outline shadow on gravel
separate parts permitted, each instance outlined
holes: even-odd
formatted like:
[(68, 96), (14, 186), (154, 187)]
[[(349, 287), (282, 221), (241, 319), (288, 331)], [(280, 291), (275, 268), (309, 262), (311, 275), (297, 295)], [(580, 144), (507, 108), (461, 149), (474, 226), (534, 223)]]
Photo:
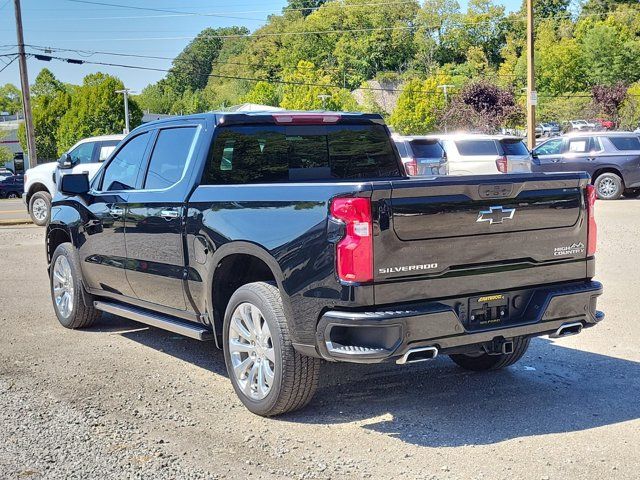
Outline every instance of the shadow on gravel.
[[(563, 347), (546, 339), (535, 339), (524, 359), (506, 370), (482, 373), (466, 372), (444, 356), (432, 361), (408, 366), (386, 365), (323, 364), (318, 392), (308, 408), (271, 420), (321, 425), (360, 422), (363, 428), (397, 438), (408, 443), (432, 447), (451, 447), (473, 444), (491, 444), (515, 438), (590, 429), (640, 418), (640, 363)], [(112, 317), (90, 330), (118, 333), (132, 340), (220, 375), (227, 376), (222, 352), (211, 342), (200, 342), (116, 317)]]

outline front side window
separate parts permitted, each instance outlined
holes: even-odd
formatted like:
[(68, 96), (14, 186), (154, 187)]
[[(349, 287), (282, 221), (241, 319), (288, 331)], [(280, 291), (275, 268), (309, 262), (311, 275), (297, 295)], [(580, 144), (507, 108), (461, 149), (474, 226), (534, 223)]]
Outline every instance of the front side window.
[(103, 176), (102, 187), (102, 191), (107, 191), (128, 190), (136, 188), (137, 181), (141, 171), (150, 134), (146, 132), (133, 138), (124, 145), (117, 153), (107, 166)]
[(203, 184), (234, 184), (287, 182), (338, 179), (357, 179), (401, 176), (396, 154), (384, 127), (375, 125), (289, 126), (265, 125), (261, 126), (233, 126), (221, 128), (213, 146), (208, 166), (204, 173)]
[(167, 188), (175, 184), (182, 176), (191, 148), (197, 127), (187, 127), (185, 128), (170, 128), (160, 130), (150, 160), (144, 187), (146, 189), (162, 189)]
[(561, 152), (563, 139), (553, 139), (555, 140), (550, 140), (539, 146), (539, 147), (535, 148), (534, 152), (538, 155), (559, 155)]
[(91, 163), (93, 155), (93, 151), (95, 146), (95, 142), (87, 142), (79, 145), (70, 152), (69, 153), (73, 164), (82, 164)]

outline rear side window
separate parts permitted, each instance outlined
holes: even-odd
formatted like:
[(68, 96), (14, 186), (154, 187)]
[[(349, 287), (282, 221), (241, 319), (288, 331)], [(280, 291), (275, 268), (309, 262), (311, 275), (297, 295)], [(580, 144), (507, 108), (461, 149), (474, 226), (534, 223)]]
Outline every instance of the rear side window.
[(573, 138), (575, 139), (570, 139), (568, 143), (568, 147), (567, 151), (570, 153), (585, 153), (589, 151), (591, 145), (590, 138)]
[(521, 140), (501, 140), (500, 143), (505, 155), (517, 155), (521, 156), (525, 155), (529, 155), (529, 151)]
[(197, 127), (185, 127), (183, 128), (172, 128), (160, 130), (150, 159), (144, 189), (162, 189), (167, 188), (175, 184), (182, 176), (191, 148)]
[(442, 147), (439, 142), (432, 140), (414, 140), (410, 142), (410, 144), (413, 155), (417, 158), (442, 158), (444, 151)]
[(110, 154), (114, 151), (119, 142), (118, 140), (107, 140), (109, 141), (104, 141), (100, 143), (99, 148), (99, 154), (98, 161), (102, 162), (108, 158)]
[(617, 150), (626, 151), (636, 150), (640, 150), (640, 138), (636, 136), (623, 137), (619, 137), (608, 137), (611, 142)]
[(202, 184), (233, 184), (290, 182), (335, 179), (359, 179), (401, 176), (396, 154), (385, 128), (377, 125), (288, 126), (265, 125), (253, 126), (224, 127), (220, 129), (213, 146), (208, 165), (203, 177)]
[(454, 142), (461, 156), (475, 156), (498, 155), (498, 151), (494, 140), (459, 140)]

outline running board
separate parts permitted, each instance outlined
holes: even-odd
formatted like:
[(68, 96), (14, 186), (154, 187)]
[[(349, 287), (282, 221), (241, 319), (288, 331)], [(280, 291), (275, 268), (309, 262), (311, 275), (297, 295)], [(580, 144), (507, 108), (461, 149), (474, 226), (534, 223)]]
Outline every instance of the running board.
[(111, 303), (102, 301), (94, 301), (94, 307), (98, 310), (126, 318), (155, 327), (166, 330), (195, 339), (203, 341), (213, 340), (214, 336), (212, 332), (204, 327), (184, 322), (173, 317), (168, 316), (127, 305)]

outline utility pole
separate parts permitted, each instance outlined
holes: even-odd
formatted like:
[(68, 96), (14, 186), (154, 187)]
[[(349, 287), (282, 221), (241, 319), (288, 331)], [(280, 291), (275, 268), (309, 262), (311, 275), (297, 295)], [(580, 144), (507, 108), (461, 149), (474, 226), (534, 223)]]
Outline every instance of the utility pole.
[(534, 29), (533, 0), (526, 0), (527, 16), (527, 143), (530, 150), (534, 148), (536, 143), (535, 130), (535, 108), (537, 104), (537, 93), (535, 89), (534, 46)]
[(128, 101), (128, 97), (130, 93), (136, 93), (131, 90), (131, 89), (126, 88), (122, 90), (117, 90), (116, 93), (122, 93), (123, 95), (124, 100), (125, 122), (125, 132), (123, 133), (128, 134), (130, 131), (130, 123), (129, 114)]
[[(445, 101), (445, 109), (448, 105), (448, 90), (449, 88), (453, 88), (456, 86), (454, 85), (442, 84), (444, 85), (438, 85), (437, 88), (442, 88), (443, 90)], [(449, 132), (448, 131), (448, 127), (445, 121), (445, 133)]]
[(31, 168), (37, 166), (37, 157), (34, 128), (31, 107), (29, 84), (24, 43), (22, 23), (20, 0), (14, 0), (14, 4), (16, 27), (19, 61), (20, 78), (23, 104), (24, 116), (26, 131), (29, 166)]

